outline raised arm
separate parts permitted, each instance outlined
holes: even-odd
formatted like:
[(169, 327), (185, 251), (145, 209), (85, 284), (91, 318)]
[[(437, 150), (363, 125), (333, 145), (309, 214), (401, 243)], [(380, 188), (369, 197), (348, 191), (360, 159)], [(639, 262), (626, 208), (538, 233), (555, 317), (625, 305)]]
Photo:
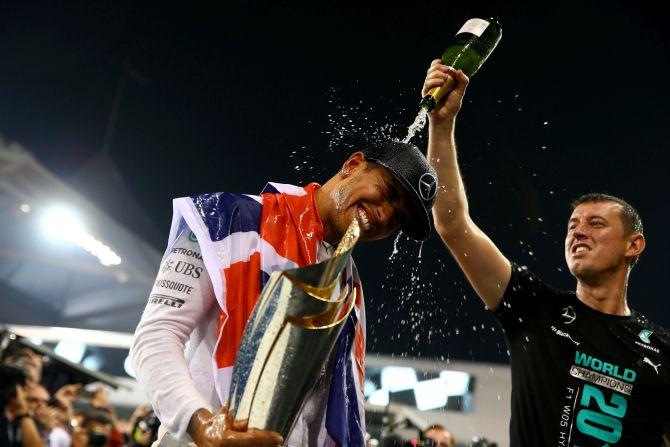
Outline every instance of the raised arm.
[(16, 384), (16, 395), (12, 400), (10, 407), (16, 417), (19, 417), (19, 425), (22, 434), (21, 439), (21, 447), (45, 447), (44, 441), (43, 441), (35, 422), (32, 416), (29, 416), (29, 409), (25, 395), (24, 386)]
[(427, 75), (423, 90), (424, 95), (432, 88), (442, 85), (448, 76), (453, 77), (456, 82), (454, 87), (429, 115), (428, 159), (438, 174), (439, 189), (433, 211), (436, 230), (454, 257), (479, 296), (491, 310), (497, 309), (511, 276), (511, 264), (484, 232), (477, 227), (470, 217), (467, 197), (458, 164), (454, 132), (456, 115), (460, 109), (464, 94), (469, 81), (466, 75), (449, 67), (442, 65), (439, 59), (432, 62)]

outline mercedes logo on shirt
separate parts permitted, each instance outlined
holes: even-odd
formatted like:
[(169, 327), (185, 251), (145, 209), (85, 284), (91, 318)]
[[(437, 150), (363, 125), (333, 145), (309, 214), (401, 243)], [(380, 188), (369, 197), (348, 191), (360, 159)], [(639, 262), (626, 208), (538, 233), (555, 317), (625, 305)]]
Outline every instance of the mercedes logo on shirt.
[(564, 308), (563, 307), (563, 312), (562, 317), (564, 318), (564, 322), (565, 324), (569, 324), (573, 322), (576, 318), (576, 314), (572, 306), (568, 306)]
[(431, 173), (424, 173), (421, 177), (419, 181), (419, 192), (421, 197), (424, 201), (428, 201), (432, 200), (435, 196), (437, 191), (437, 180), (435, 176)]

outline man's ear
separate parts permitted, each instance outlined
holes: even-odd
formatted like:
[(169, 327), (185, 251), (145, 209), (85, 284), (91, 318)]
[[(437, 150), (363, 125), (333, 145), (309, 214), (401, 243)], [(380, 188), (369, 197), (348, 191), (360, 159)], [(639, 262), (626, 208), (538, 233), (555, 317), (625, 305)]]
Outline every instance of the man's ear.
[(628, 242), (626, 252), (626, 257), (634, 257), (638, 256), (642, 253), (646, 246), (646, 242), (644, 237), (641, 233), (637, 233), (628, 237)]
[(344, 178), (348, 177), (355, 171), (361, 167), (365, 166), (366, 162), (364, 153), (360, 151), (357, 151), (350, 156), (344, 163), (340, 171), (340, 175)]

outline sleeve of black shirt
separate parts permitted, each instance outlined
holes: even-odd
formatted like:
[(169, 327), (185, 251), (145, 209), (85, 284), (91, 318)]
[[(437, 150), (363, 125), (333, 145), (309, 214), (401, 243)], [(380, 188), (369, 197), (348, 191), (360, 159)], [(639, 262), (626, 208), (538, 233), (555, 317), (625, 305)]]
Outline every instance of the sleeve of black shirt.
[(507, 333), (513, 331), (522, 325), (528, 320), (538, 316), (543, 306), (557, 294), (557, 291), (545, 283), (533, 273), (529, 271), (527, 267), (512, 263), (512, 272), (510, 281), (499, 305), (494, 314)]

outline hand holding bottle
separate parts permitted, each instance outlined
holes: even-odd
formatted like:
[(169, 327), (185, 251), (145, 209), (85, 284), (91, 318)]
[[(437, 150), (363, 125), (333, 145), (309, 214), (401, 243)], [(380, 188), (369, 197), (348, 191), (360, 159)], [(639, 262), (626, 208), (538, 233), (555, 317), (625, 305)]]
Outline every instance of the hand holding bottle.
[(283, 445), (283, 439), (279, 434), (270, 431), (255, 429), (248, 429), (246, 420), (234, 420), (232, 412), (228, 412), (228, 408), (226, 404), (217, 414), (204, 409), (197, 410), (192, 417), (188, 429), (189, 434), (198, 447), (241, 447), (245, 446), (256, 447), (277, 447)]
[(455, 70), (451, 67), (442, 64), (440, 59), (434, 59), (428, 69), (422, 92), (422, 96), (426, 96), (430, 90), (443, 86), (446, 83), (453, 83), (453, 86), (428, 114), (430, 120), (432, 124), (438, 124), (442, 122), (453, 122), (461, 107), (466, 88), (469, 82), (469, 78), (460, 70)]

